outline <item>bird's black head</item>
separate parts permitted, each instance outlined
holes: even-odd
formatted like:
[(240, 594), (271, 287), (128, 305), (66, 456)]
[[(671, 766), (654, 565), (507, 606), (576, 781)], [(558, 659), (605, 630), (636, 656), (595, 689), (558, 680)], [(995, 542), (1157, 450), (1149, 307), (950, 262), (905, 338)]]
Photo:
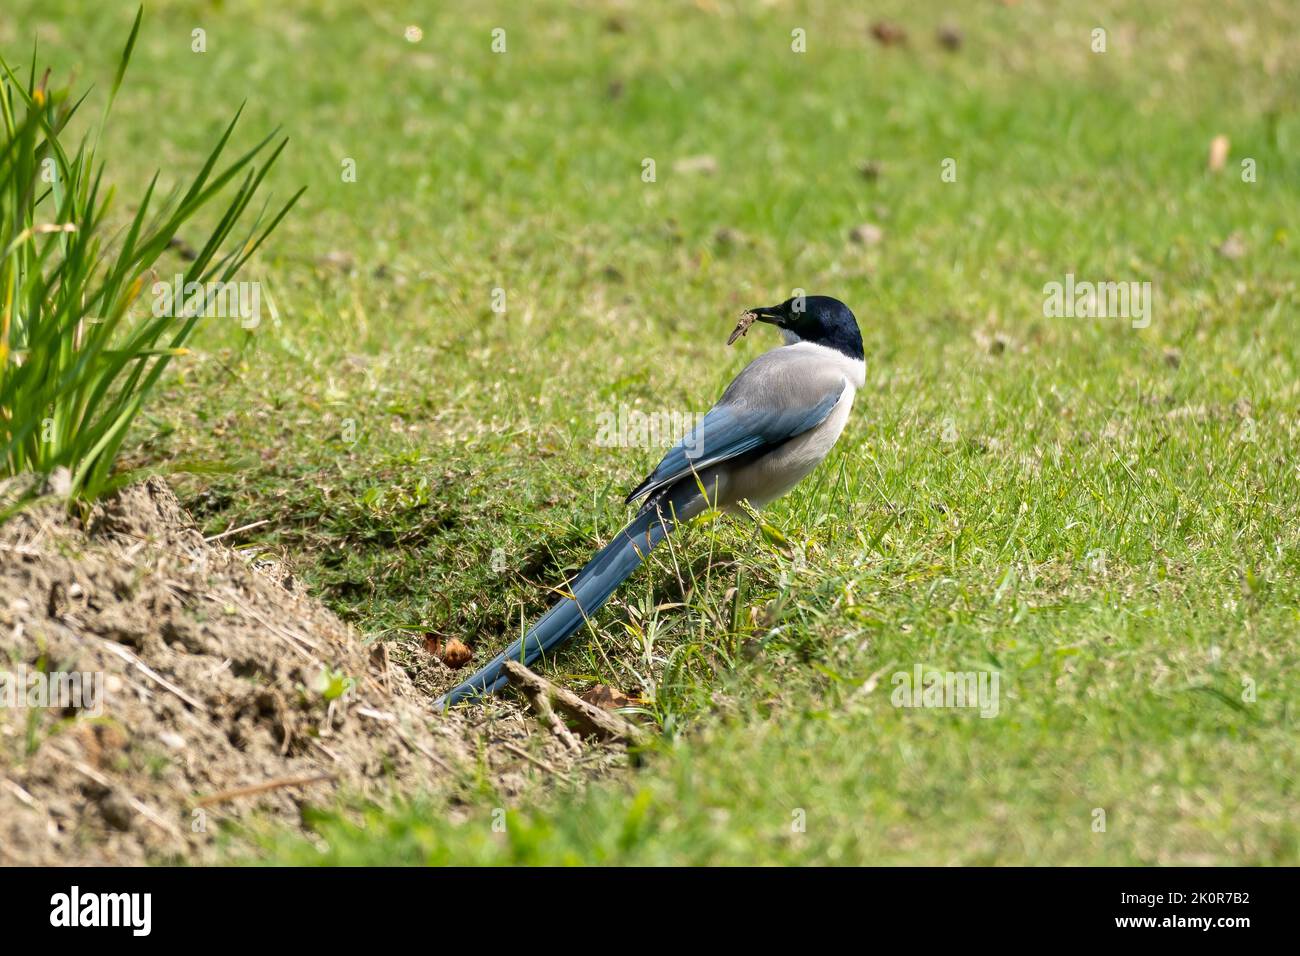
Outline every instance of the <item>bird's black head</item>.
[(776, 306), (757, 308), (749, 311), (759, 320), (778, 326), (784, 333), (788, 342), (805, 341), (831, 348), (857, 360), (864, 360), (863, 342), (855, 316), (845, 304), (836, 299), (825, 296), (796, 296)]

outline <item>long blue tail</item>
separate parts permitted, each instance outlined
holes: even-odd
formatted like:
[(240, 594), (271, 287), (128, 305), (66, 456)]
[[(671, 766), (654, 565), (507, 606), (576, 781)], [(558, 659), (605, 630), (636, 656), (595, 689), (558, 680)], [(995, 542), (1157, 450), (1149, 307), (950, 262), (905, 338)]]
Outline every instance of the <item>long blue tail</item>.
[(503, 664), (508, 660), (522, 661), (526, 667), (560, 644), (578, 629), (586, 618), (595, 613), (607, 600), (615, 589), (639, 567), (646, 555), (670, 533), (676, 520), (684, 520), (693, 499), (701, 499), (697, 489), (684, 484), (660, 495), (646, 504), (632, 521), (592, 558), (571, 582), (569, 590), (573, 597), (563, 599), (551, 607), (520, 640), (516, 641), (471, 677), (442, 696), (434, 704), (435, 710), (441, 710), (465, 698), (494, 693), (508, 683)]

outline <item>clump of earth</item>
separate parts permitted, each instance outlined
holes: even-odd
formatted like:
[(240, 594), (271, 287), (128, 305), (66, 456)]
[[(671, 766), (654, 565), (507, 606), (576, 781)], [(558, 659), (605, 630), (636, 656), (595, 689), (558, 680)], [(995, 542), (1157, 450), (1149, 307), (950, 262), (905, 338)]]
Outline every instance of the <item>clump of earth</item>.
[(154, 477), (98, 504), (82, 522), (57, 503), (37, 503), (0, 524), (0, 865), (119, 864), (214, 860), (217, 834), (250, 819), (300, 827), (304, 804), (328, 805), (340, 795), (380, 802), (399, 795), (453, 791), (457, 780), (488, 770), (501, 793), (519, 792), (537, 774), (567, 773), (586, 761), (608, 765), (608, 754), (577, 754), (537, 728), (521, 706), (510, 701), (447, 715), (432, 713), (429, 700), (379, 642), (368, 643), (272, 564), (254, 565), (219, 541), (206, 541), (163, 480)]

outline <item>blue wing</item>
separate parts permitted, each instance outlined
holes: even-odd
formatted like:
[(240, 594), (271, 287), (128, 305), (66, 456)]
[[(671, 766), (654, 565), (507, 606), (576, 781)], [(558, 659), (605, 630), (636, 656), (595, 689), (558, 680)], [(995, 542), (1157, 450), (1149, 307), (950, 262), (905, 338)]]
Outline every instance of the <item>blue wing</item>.
[(636, 501), (686, 476), (756, 449), (775, 446), (814, 427), (824, 421), (843, 393), (845, 382), (841, 379), (838, 387), (822, 393), (821, 398), (813, 403), (804, 401), (784, 406), (770, 402), (755, 403), (728, 400), (729, 394), (710, 410), (695, 428), (670, 450), (651, 474), (627, 496), (627, 504)]

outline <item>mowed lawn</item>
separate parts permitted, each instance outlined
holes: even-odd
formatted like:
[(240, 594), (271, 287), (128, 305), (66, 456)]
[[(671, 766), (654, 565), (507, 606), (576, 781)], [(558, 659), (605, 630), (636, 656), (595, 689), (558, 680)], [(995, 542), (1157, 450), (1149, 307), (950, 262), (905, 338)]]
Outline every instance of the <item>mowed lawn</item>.
[[(304, 183), (308, 193), (242, 278), (262, 282), (277, 310), (253, 331), (213, 318), (135, 430), (131, 465), (203, 468), (173, 481), (210, 533), (266, 520), (236, 540), (281, 557), (344, 618), (413, 659), (423, 630), (470, 639), (482, 661), (546, 606), (547, 593), (629, 517), (621, 499), (662, 454), (634, 435), (599, 441), (601, 419), (636, 411), (670, 421), (705, 411), (743, 364), (778, 341), (770, 328), (723, 345), (740, 311), (804, 291), (841, 297), (856, 311), (867, 347), (867, 384), (833, 456), (763, 521), (701, 520), (660, 550), (546, 672), (576, 688), (604, 682), (637, 697), (663, 735), (641, 766), (597, 782), (537, 780), (508, 799), (485, 785), (431, 786), (428, 798), (392, 808), (320, 807), (318, 842), (269, 831), (232, 837), (232, 858), (283, 862), (1296, 864), (1300, 859), (1296, 780), (1300, 543), (1298, 347), (1300, 339), (1300, 8), (1287, 0), (1166, 0), (1150, 3), (445, 4), (155, 2), (103, 146), (124, 218), (155, 166), (180, 179), (242, 100), (241, 145), (281, 125), (292, 140), (271, 180), (280, 199)], [(42, 61), (107, 87), (134, 4), (11, 0), (0, 22), (0, 52), (25, 64), (34, 32)], [(1044, 316), (1045, 284), (1149, 281), (1150, 319)], [(998, 710), (895, 707), (896, 673), (996, 673)], [(887, 46), (869, 32), (882, 19), (907, 33)], [(1221, 171), (1207, 169), (1214, 137), (1230, 141)]]

